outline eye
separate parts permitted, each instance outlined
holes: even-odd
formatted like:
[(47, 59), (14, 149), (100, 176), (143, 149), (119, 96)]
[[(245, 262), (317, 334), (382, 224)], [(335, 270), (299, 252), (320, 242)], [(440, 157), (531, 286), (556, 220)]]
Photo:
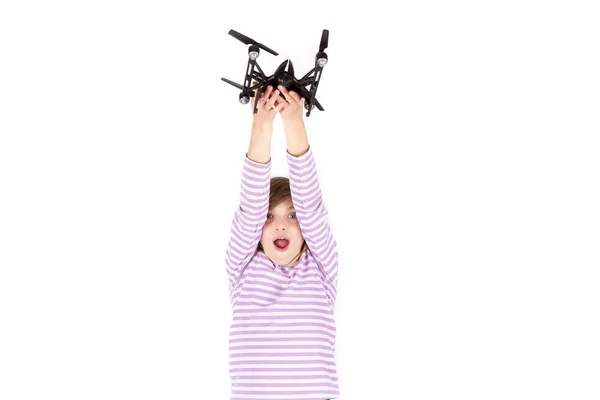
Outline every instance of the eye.
[[(293, 213), (289, 214), (289, 216), (293, 216), (293, 219), (297, 219), (296, 214), (297, 213)], [(273, 217), (271, 213), (268, 213), (267, 215), (267, 219), (269, 219)]]

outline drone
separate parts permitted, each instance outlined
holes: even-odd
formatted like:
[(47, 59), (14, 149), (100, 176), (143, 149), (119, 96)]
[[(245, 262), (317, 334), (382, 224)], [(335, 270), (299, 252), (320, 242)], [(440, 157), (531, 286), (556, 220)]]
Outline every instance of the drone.
[[(329, 30), (323, 29), (319, 49), (315, 59), (315, 67), (300, 79), (295, 79), (293, 64), (289, 59), (280, 64), (273, 75), (267, 77), (256, 61), (261, 49), (276, 56), (280, 55), (266, 46), (232, 29), (227, 33), (248, 46), (248, 62), (243, 86), (226, 78), (221, 78), (221, 80), (232, 85), (241, 90), (239, 100), (241, 104), (247, 104), (251, 98), (255, 96), (254, 90), (258, 89), (256, 96), (260, 97), (270, 84), (274, 89), (279, 85), (298, 94), (305, 99), (304, 106), (307, 112), (305, 117), (309, 117), (312, 110), (316, 106), (319, 111), (325, 111), (321, 105), (315, 97), (324, 65), (328, 63), (328, 56), (324, 51), (328, 46)], [(257, 113), (257, 102), (255, 102), (253, 113)], [(253, 79), (257, 83), (250, 86)], [(310, 90), (305, 89), (310, 85)]]

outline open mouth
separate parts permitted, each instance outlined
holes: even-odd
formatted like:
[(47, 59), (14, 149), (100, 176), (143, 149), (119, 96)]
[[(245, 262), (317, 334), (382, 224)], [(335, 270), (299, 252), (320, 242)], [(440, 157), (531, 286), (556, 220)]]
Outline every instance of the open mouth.
[(274, 241), (275, 249), (278, 251), (285, 251), (289, 246), (289, 240), (287, 239), (277, 239)]

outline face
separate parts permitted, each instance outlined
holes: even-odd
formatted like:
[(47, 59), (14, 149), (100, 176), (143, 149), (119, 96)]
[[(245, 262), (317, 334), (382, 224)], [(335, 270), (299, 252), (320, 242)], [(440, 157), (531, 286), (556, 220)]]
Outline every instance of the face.
[[(267, 218), (263, 228), (262, 235), (260, 243), (266, 256), (274, 263), (280, 265), (287, 265), (296, 260), (301, 251), (304, 240), (296, 216), (295, 210), (293, 206), (291, 198), (287, 199), (279, 203), (275, 208), (268, 211)], [(285, 238), (289, 241), (284, 249), (280, 249), (277, 244), (285, 243), (275, 239)]]

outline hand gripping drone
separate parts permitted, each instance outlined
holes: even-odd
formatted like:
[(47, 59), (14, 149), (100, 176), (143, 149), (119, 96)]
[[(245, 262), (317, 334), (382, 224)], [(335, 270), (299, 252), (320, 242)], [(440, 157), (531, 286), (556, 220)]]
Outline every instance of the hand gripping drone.
[[(242, 90), (239, 96), (240, 103), (247, 104), (250, 98), (255, 96), (254, 90), (258, 88), (258, 98), (270, 84), (275, 90), (279, 84), (291, 91), (298, 93), (301, 97), (305, 99), (304, 106), (307, 111), (306, 117), (309, 117), (312, 110), (315, 106), (322, 112), (324, 109), (315, 97), (324, 65), (328, 62), (327, 54), (323, 51), (328, 47), (329, 30), (324, 29), (322, 33), (319, 51), (316, 55), (315, 60), (315, 67), (299, 80), (295, 78), (293, 65), (290, 59), (285, 61), (276, 69), (273, 75), (267, 77), (262, 70), (256, 61), (261, 49), (262, 49), (276, 56), (280, 55), (266, 46), (256, 41), (233, 30), (227, 32), (232, 36), (249, 46), (248, 51), (249, 58), (243, 85), (234, 82), (225, 78), (220, 79)], [(252, 78), (257, 82), (254, 86), (250, 86)], [(257, 113), (257, 101), (254, 107), (254, 113)], [(305, 89), (310, 85), (310, 90)]]

